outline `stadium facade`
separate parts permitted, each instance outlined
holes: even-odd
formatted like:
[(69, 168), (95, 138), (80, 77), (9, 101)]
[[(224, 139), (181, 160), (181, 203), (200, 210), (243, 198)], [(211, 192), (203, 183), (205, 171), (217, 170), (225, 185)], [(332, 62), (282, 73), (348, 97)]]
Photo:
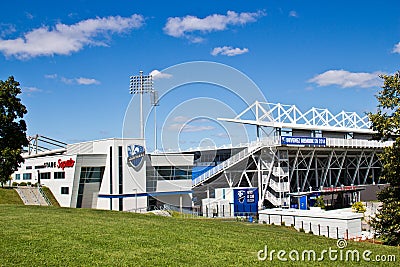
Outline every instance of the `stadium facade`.
[[(252, 125), (257, 132), (257, 139), (245, 144), (234, 146), (229, 145), (219, 148), (203, 148), (174, 152), (147, 152), (145, 139), (132, 138), (99, 140), (72, 144), (61, 144), (59, 148), (50, 150), (40, 150), (38, 143), (41, 137), (32, 138), (31, 146), (24, 155), (25, 161), (13, 175), (13, 181), (36, 183), (49, 187), (60, 204), (65, 207), (90, 208), (129, 211), (143, 211), (167, 206), (182, 209), (197, 209), (210, 216), (232, 216), (242, 212), (255, 212), (266, 207), (296, 207), (307, 206), (317, 196), (332, 196), (331, 202), (325, 197), (327, 204), (336, 205), (339, 197), (341, 204), (347, 204), (357, 199), (357, 193), (366, 186), (380, 183), (381, 163), (378, 156), (384, 147), (392, 145), (391, 141), (383, 142), (372, 140), (373, 134), (367, 117), (351, 112), (342, 112), (334, 115), (326, 109), (313, 108), (303, 113), (297, 107), (278, 104), (256, 102), (234, 118), (220, 118), (221, 121)], [(49, 143), (56, 142), (42, 137)]]

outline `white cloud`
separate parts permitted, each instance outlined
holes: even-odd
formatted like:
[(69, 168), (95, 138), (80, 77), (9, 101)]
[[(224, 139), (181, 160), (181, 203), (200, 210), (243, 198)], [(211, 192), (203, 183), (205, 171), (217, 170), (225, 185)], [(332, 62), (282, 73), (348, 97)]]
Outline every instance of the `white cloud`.
[(216, 56), (220, 54), (222, 55), (231, 56), (241, 55), (242, 54), (247, 53), (249, 52), (248, 48), (244, 48), (242, 49), (238, 48), (234, 48), (230, 46), (225, 46), (221, 47), (216, 47), (212, 50), (211, 55)]
[(399, 53), (400, 55), (400, 42), (396, 44), (393, 49), (393, 53)]
[(0, 23), (0, 37), (3, 38), (8, 35), (12, 34), (12, 33), (16, 32), (16, 29), (14, 25), (10, 24)]
[(82, 77), (70, 79), (70, 78), (61, 77), (60, 81), (66, 84), (74, 84), (85, 85), (100, 84), (100, 82), (98, 80), (90, 78), (84, 78)]
[(42, 92), (42, 90), (36, 87), (25, 87), (24, 86), (23, 91), (27, 93)]
[(295, 11), (293, 10), (289, 12), (289, 17), (293, 17), (297, 18), (298, 17), (298, 13)]
[(206, 131), (215, 129), (216, 128), (212, 126), (200, 125), (193, 125), (177, 123), (175, 123), (168, 126), (168, 129), (173, 131), (190, 132), (195, 132)]
[(64, 78), (66, 77), (61, 77), (61, 82), (65, 83), (66, 84), (73, 84), (75, 80), (74, 79)]
[(35, 18), (34, 17), (31, 13), (27, 12), (25, 12), (26, 17), (31, 20)]
[(48, 79), (55, 79), (59, 76), (56, 74), (46, 74), (44, 77)]
[(250, 22), (254, 22), (260, 17), (265, 15), (264, 11), (260, 11), (251, 13), (249, 12), (237, 13), (233, 11), (228, 11), (226, 15), (217, 14), (213, 14), (208, 16), (204, 18), (198, 18), (198, 17), (189, 15), (184, 17), (169, 17), (166, 24), (164, 28), (164, 32), (168, 35), (175, 37), (186, 37), (190, 40), (193, 40), (198, 42), (203, 40), (201, 39), (188, 37), (186, 33), (191, 33), (197, 31), (204, 33), (209, 32), (226, 30), (229, 25), (243, 25)]
[(130, 17), (126, 17), (114, 16), (84, 20), (72, 25), (58, 23), (53, 27), (43, 26), (24, 34), (24, 36), (16, 39), (0, 40), (0, 51), (7, 56), (14, 56), (19, 59), (27, 59), (38, 56), (69, 55), (74, 52), (78, 52), (86, 46), (104, 46), (107, 44), (104, 40), (107, 35), (115, 33), (121, 33), (133, 29), (139, 28), (144, 24), (144, 19), (142, 15), (135, 14)]
[(173, 121), (176, 122), (185, 122), (189, 121), (189, 118), (185, 116), (177, 116), (173, 118)]
[(214, 135), (213, 136), (221, 138), (229, 138), (230, 136), (230, 135), (224, 132), (219, 132), (221, 133), (218, 133)]
[(101, 83), (95, 79), (90, 78), (86, 78), (80, 77), (75, 79), (78, 84), (83, 85), (99, 84)]
[(330, 70), (318, 75), (307, 81), (310, 82), (315, 83), (319, 86), (324, 86), (337, 85), (343, 88), (356, 87), (368, 88), (369, 87), (379, 86), (381, 83), (379, 76), (380, 72), (369, 73), (361, 72), (351, 72), (343, 70)]
[(150, 72), (150, 74), (153, 78), (154, 80), (161, 79), (167, 79), (172, 77), (172, 75), (170, 74), (166, 74), (168, 73), (161, 72), (157, 70), (154, 70)]
[(43, 90), (36, 87), (22, 87), (22, 91), (24, 95), (25, 94), (29, 97), (33, 96), (33, 94), (43, 92)]

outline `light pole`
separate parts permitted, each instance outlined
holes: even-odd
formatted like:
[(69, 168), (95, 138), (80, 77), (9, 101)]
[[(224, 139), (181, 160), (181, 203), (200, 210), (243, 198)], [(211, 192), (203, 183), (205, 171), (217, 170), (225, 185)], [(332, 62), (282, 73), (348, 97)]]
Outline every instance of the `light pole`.
[(130, 94), (139, 94), (140, 96), (140, 138), (143, 139), (144, 137), (143, 113), (143, 94), (146, 93), (150, 93), (154, 92), (152, 75), (143, 75), (143, 71), (140, 71), (140, 74), (137, 76), (131, 76), (130, 79)]
[(156, 118), (157, 120), (156, 113), (156, 107), (159, 106), (158, 92), (154, 90), (153, 90), (152, 94), (151, 103), (154, 108), (154, 150), (156, 153), (157, 149), (157, 123)]

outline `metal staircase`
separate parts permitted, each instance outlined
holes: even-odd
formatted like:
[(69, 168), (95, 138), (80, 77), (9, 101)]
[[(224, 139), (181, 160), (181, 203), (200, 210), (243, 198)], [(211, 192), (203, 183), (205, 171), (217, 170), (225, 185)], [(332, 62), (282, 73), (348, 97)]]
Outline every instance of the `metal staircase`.
[(276, 138), (268, 138), (262, 140), (249, 143), (247, 147), (238, 153), (234, 155), (228, 159), (217, 165), (201, 175), (196, 178), (192, 181), (192, 187), (196, 187), (207, 181), (212, 178), (238, 163), (247, 158), (261, 149), (262, 147), (267, 146), (271, 147), (277, 145), (278, 143)]

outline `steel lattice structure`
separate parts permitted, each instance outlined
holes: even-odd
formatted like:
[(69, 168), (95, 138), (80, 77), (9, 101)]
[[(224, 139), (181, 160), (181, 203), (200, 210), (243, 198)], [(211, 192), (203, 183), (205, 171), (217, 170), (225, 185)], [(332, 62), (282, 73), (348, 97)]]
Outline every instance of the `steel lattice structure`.
[[(391, 141), (381, 142), (370, 139), (374, 132), (370, 129), (371, 124), (367, 116), (361, 116), (354, 112), (342, 112), (335, 114), (326, 109), (312, 108), (305, 112), (300, 111), (295, 105), (287, 105), (259, 102), (255, 102), (233, 119), (221, 118), (219, 120), (237, 123), (254, 125), (258, 128), (269, 127), (273, 129), (270, 136), (264, 137), (248, 144), (240, 151), (193, 180), (193, 190), (204, 193), (205, 188), (231, 187), (259, 187), (259, 209), (264, 205), (279, 206), (286, 206), (290, 204), (289, 194), (322, 190), (326, 188), (375, 184), (380, 182), (379, 176), (382, 168), (378, 155), (385, 147), (392, 145)], [(289, 145), (282, 143), (282, 128), (292, 129), (292, 134), (301, 133), (313, 138), (317, 132), (326, 142), (325, 146), (298, 145)]]
[[(294, 105), (285, 105), (278, 103), (266, 103), (256, 101), (233, 119), (220, 118), (219, 120), (247, 124), (269, 127), (278, 128), (305, 129), (308, 130), (319, 130), (343, 132), (364, 133), (371, 133), (371, 124), (367, 116), (361, 116), (354, 112), (350, 112), (342, 111), (338, 114), (334, 114), (327, 109), (316, 108), (314, 107), (305, 112), (303, 112)], [(249, 114), (252, 118), (248, 118)]]

